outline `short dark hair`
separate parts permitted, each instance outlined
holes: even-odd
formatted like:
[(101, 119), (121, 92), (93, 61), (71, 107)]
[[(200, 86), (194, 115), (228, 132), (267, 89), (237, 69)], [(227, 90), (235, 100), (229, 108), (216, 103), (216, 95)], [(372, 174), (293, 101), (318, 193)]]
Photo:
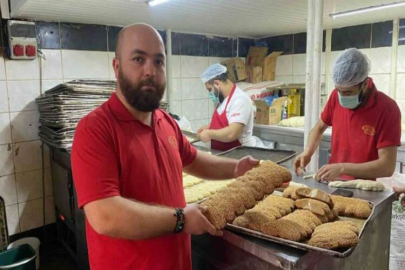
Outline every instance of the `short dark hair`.
[(226, 82), (228, 79), (228, 75), (225, 71), (225, 73), (223, 73), (208, 81), (209, 84), (213, 84), (215, 80), (218, 80), (222, 82)]

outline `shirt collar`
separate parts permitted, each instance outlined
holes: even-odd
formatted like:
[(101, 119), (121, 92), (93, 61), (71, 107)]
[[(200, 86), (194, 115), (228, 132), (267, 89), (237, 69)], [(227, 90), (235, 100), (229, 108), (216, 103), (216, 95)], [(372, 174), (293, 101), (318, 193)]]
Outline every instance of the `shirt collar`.
[[(133, 117), (133, 116), (123, 104), (119, 99), (116, 94), (117, 93), (113, 93), (107, 102), (110, 108), (113, 113), (119, 120), (124, 121), (139, 121), (139, 120)], [(163, 112), (159, 109), (158, 109), (153, 112), (153, 117), (152, 115), (154, 122), (155, 122), (159, 120), (164, 116)]]

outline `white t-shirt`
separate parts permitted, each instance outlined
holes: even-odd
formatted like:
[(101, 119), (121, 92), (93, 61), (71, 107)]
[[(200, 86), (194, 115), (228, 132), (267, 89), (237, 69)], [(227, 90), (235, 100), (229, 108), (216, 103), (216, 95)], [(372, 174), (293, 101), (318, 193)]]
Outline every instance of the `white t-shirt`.
[[(254, 117), (252, 102), (249, 96), (243, 91), (237, 87), (236, 88), (233, 95), (228, 105), (226, 112), (226, 116), (229, 124), (234, 123), (240, 123), (244, 124), (244, 127), (242, 133), (238, 139), (240, 143), (244, 146), (249, 146), (253, 147), (256, 145), (256, 141), (254, 137), (253, 137)], [(224, 100), (217, 109), (218, 114), (222, 114), (224, 110), (228, 100), (228, 95)]]

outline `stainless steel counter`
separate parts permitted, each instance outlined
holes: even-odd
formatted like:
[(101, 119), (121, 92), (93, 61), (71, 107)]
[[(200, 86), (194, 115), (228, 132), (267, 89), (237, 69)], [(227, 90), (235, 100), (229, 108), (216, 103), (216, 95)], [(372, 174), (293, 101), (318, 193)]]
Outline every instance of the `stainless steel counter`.
[[(371, 218), (366, 228), (359, 244), (348, 258), (341, 259), (335, 258), (314, 252), (308, 252), (296, 249), (237, 233), (232, 232), (225, 230), (223, 237), (213, 237), (209, 235), (198, 236), (192, 238), (193, 258), (193, 269), (298, 269), (312, 269), (316, 270), (333, 269), (372, 269), (379, 270), (388, 269), (389, 261), (390, 234), (391, 228), (391, 209), (394, 198), (393, 192), (387, 190), (383, 192), (370, 192), (357, 190), (353, 190), (354, 197), (372, 201), (375, 205), (375, 209)], [(300, 177), (294, 177), (294, 182), (303, 183), (312, 188), (317, 188), (332, 193), (335, 189), (319, 183), (313, 180), (305, 180)]]

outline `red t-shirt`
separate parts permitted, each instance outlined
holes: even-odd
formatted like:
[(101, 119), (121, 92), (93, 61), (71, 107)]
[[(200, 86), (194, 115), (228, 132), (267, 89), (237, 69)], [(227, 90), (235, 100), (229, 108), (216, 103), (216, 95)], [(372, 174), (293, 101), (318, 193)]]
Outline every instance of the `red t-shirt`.
[[(114, 93), (109, 100), (81, 120), (76, 130), (72, 151), (72, 167), (79, 208), (90, 202), (114, 196), (120, 196), (133, 199), (141, 202), (172, 207), (186, 207), (182, 181), (182, 168), (189, 165), (194, 161), (197, 152), (183, 135), (175, 121), (167, 114), (160, 110), (155, 110), (153, 114), (153, 123), (151, 127), (134, 118)], [(149, 269), (153, 270), (166, 269), (191, 269), (191, 247), (190, 236), (185, 234), (174, 234), (154, 239), (138, 241), (113, 238), (98, 234), (86, 220), (86, 231), (90, 265), (92, 270)]]
[[(366, 104), (354, 110), (343, 108), (340, 104), (338, 98), (338, 90), (333, 91), (321, 116), (322, 121), (328, 126), (332, 126), (331, 157), (329, 163), (364, 163), (378, 159), (378, 149), (386, 147), (401, 145), (401, 113), (395, 101), (383, 93), (377, 90), (371, 78), (369, 78), (368, 91), (371, 91)], [(343, 178), (349, 179), (353, 179), (353, 177), (343, 176)]]

